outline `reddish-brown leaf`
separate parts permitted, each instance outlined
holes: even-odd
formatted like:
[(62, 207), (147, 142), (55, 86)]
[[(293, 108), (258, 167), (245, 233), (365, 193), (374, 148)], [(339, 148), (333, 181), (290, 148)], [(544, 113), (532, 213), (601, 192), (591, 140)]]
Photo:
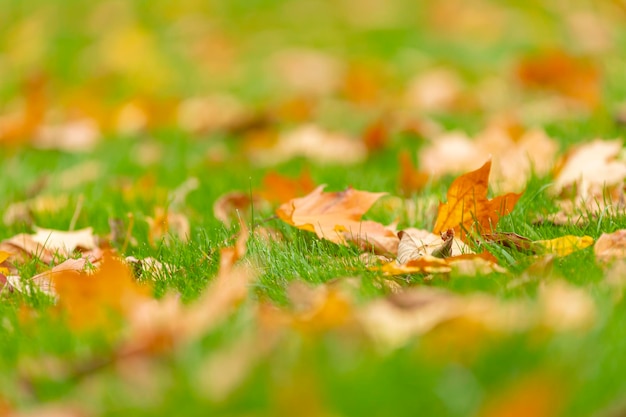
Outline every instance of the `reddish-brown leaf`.
[(454, 180), (447, 193), (447, 203), (440, 205), (433, 233), (439, 233), (452, 228), (463, 241), (468, 241), (468, 233), (474, 232), (483, 233), (488, 233), (495, 229), (500, 217), (512, 211), (521, 194), (511, 193), (491, 199), (487, 198), (489, 174), (491, 166), (491, 161), (487, 161), (482, 167), (477, 170), (463, 175)]

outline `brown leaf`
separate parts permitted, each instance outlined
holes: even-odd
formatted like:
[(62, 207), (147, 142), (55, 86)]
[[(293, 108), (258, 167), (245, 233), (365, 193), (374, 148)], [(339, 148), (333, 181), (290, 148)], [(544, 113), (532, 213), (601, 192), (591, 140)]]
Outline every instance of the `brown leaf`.
[(491, 200), (487, 198), (488, 183), (491, 161), (487, 161), (480, 169), (463, 175), (457, 178), (450, 187), (447, 194), (448, 202), (440, 205), (438, 214), (433, 233), (440, 233), (448, 229), (453, 229), (463, 241), (467, 241), (469, 232), (485, 233), (494, 230), (501, 216), (510, 213), (522, 194), (511, 193), (496, 197)]
[(345, 244), (352, 242), (363, 248), (370, 247), (379, 254), (396, 253), (399, 239), (393, 231), (377, 222), (360, 220), (363, 215), (384, 193), (374, 193), (356, 190), (350, 188), (340, 192), (323, 192), (323, 184), (304, 197), (294, 199), (280, 206), (276, 211), (278, 217), (287, 223), (300, 229), (315, 232), (319, 238), (326, 239), (338, 244)]

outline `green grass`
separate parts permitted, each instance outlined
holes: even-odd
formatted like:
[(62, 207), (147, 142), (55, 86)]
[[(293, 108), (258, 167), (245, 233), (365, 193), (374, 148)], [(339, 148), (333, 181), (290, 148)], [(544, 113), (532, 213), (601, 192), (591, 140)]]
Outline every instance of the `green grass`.
[[(352, 327), (332, 326), (319, 330), (291, 325), (278, 326), (275, 344), (256, 361), (229, 395), (218, 399), (205, 382), (207, 363), (248, 343), (252, 352), (273, 334), (262, 321), (259, 304), (290, 312), (295, 303), (289, 295), (290, 284), (301, 281), (318, 290), (324, 284), (348, 291), (356, 310), (391, 294), (381, 274), (362, 265), (357, 248), (336, 245), (274, 219), (272, 211), (259, 209), (243, 218), (247, 225), (275, 227), (284, 238), (269, 243), (252, 232), (242, 264), (251, 264), (260, 275), (249, 287), (249, 296), (225, 321), (196, 339), (160, 354), (115, 359), (124, 329), (73, 332), (50, 298), (38, 292), (27, 294), (2, 290), (0, 299), (0, 408), (29, 411), (46, 404), (73, 405), (95, 416), (157, 415), (454, 416), (480, 415), (485, 406), (527, 379), (536, 384), (557, 380), (554, 402), (562, 405), (551, 416), (623, 415), (626, 393), (626, 302), (619, 290), (606, 284), (607, 270), (596, 262), (593, 246), (554, 260), (550, 267), (536, 274), (531, 267), (536, 260), (530, 254), (492, 244), (485, 246), (509, 272), (475, 276), (439, 275), (400, 276), (393, 281), (403, 288), (439, 288), (464, 298), (485, 295), (506, 302), (529, 303), (531, 312), (539, 309), (541, 282), (562, 279), (590, 295), (596, 311), (590, 327), (581, 331), (553, 331), (536, 324), (522, 331), (492, 332), (452, 319), (394, 349), (376, 343)], [(400, 0), (392, 26), (378, 28), (353, 25), (334, 2), (323, 2), (299, 20), (293, 18), (298, 1), (212, 1), (202, 5), (187, 1), (176, 7), (165, 1), (129, 1), (130, 26), (145, 29), (170, 77), (157, 86), (118, 70), (88, 64), (101, 56), (88, 48), (108, 33), (94, 30), (95, 6), (36, 1), (0, 2), (10, 12), (0, 20), (0, 46), (10, 44), (30, 15), (42, 16), (42, 50), (31, 59), (8, 54), (6, 71), (0, 67), (0, 115), (18, 108), (22, 101), (20, 85), (29, 74), (40, 71), (49, 79), (50, 107), (69, 101), (73, 92), (93, 92), (92, 102), (110, 111), (132, 97), (157, 102), (220, 91), (232, 93), (251, 108), (268, 113), (290, 95), (267, 71), (267, 56), (286, 47), (301, 46), (327, 51), (350, 63), (381, 69), (381, 90), (397, 97), (414, 72), (435, 66), (453, 67), (472, 88), (491, 75), (510, 74), (512, 63), (526, 52), (561, 46), (577, 52), (559, 10), (536, 1), (500, 5), (517, 24), (494, 38), (472, 40), (432, 27), (427, 7)], [(317, 165), (300, 157), (271, 168), (257, 167), (245, 158), (246, 135), (235, 131), (190, 135), (173, 123), (155, 124), (134, 136), (108, 130), (95, 150), (86, 154), (34, 149), (27, 141), (16, 145), (0, 141), (0, 213), (16, 202), (43, 197), (67, 197), (67, 203), (54, 210), (33, 210), (29, 221), (0, 226), (0, 241), (32, 230), (32, 225), (66, 231), (77, 214), (75, 228), (91, 227), (105, 241), (113, 218), (128, 226), (138, 244), (110, 243), (122, 256), (153, 257), (173, 267), (170, 272), (138, 279), (159, 300), (176, 293), (187, 306), (199, 299), (218, 272), (220, 249), (233, 244), (239, 226), (226, 227), (213, 216), (213, 203), (227, 191), (256, 191), (270, 168), (293, 178), (306, 168), (315, 182), (335, 191), (347, 188), (389, 193), (365, 217), (387, 224), (398, 220), (400, 227), (432, 228), (434, 217), (418, 216), (414, 221), (394, 199), (398, 192), (398, 152), (408, 149), (415, 155), (426, 145), (424, 137), (395, 132), (384, 149), (371, 154), (364, 163), (348, 166)], [(603, 69), (603, 104), (586, 116), (550, 121), (540, 126), (565, 149), (593, 138), (618, 138), (626, 129), (613, 118), (626, 89), (620, 58), (626, 50), (624, 26), (613, 22), (614, 46), (594, 58)], [(514, 211), (499, 222), (498, 231), (514, 232), (533, 240), (553, 239), (568, 234), (597, 238), (602, 234), (626, 228), (626, 216), (602, 216), (578, 227), (533, 223), (537, 216), (557, 210), (548, 190), (553, 176), (532, 177)], [(194, 9), (236, 48), (237, 63), (232, 71), (211, 73), (187, 55), (172, 22)], [(396, 103), (348, 104), (342, 92), (321, 101), (314, 122), (358, 135), (382, 114), (400, 112)], [(200, 186), (188, 195), (181, 210), (191, 224), (190, 240), (149, 243), (148, 219), (157, 207), (168, 207), (171, 191), (193, 176)], [(469, 105), (449, 112), (422, 114), (449, 130), (481, 131), (491, 117), (481, 107)], [(100, 170), (94, 178), (67, 189), (61, 180), (63, 173), (91, 160)], [(416, 201), (434, 198), (443, 201), (453, 176), (434, 181), (411, 198)], [(164, 155), (155, 163), (143, 165), (139, 157), (141, 144), (157, 145)], [(21, 277), (28, 278), (51, 267), (36, 259), (17, 266)], [(292, 127), (294, 120), (271, 120), (269, 129), (279, 131)], [(227, 151), (225, 160), (213, 160), (218, 148)], [(509, 285), (525, 273), (530, 279), (519, 285)], [(520, 30), (524, 27), (538, 27), (535, 34)]]

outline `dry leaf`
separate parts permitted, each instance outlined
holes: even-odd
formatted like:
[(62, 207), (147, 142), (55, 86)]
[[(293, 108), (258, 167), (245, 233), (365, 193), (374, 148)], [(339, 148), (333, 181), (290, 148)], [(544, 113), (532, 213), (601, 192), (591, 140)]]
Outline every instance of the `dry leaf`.
[(309, 193), (315, 189), (315, 185), (308, 171), (303, 171), (299, 178), (295, 179), (287, 178), (273, 171), (266, 174), (263, 179), (263, 189), (257, 193), (263, 198), (271, 203), (280, 204)]
[(430, 177), (426, 172), (418, 170), (414, 165), (408, 152), (404, 151), (398, 155), (400, 168), (399, 189), (402, 195), (406, 196), (410, 196), (422, 190), (428, 182)]
[(89, 251), (97, 248), (96, 238), (91, 227), (75, 231), (63, 231), (39, 228), (35, 227), (36, 233), (32, 235), (24, 234), (19, 234), (10, 238), (0, 242), (0, 250), (4, 250), (13, 254), (11, 259), (22, 262), (28, 258), (36, 257), (45, 263), (51, 263), (57, 255), (66, 259), (76, 250)]
[(377, 222), (360, 220), (363, 215), (384, 193), (373, 193), (355, 190), (351, 188), (340, 192), (323, 192), (323, 184), (306, 196), (294, 199), (280, 206), (276, 212), (280, 219), (291, 225), (303, 230), (315, 232), (319, 238), (326, 239), (338, 244), (346, 244), (352, 242), (365, 249), (372, 248), (376, 253), (383, 254), (387, 253), (396, 254), (399, 240), (394, 231)]
[[(455, 256), (472, 252), (468, 246), (460, 240), (454, 237), (454, 233), (449, 234), (445, 233), (439, 236), (424, 230), (410, 228), (399, 232), (400, 241), (398, 247), (397, 263), (403, 264), (411, 260), (417, 259), (423, 256), (428, 255), (443, 258), (450, 256)], [(446, 256), (437, 256), (437, 252), (441, 252), (442, 248), (446, 247), (446, 242), (450, 253)]]
[(301, 49), (291, 49), (281, 51), (272, 58), (272, 72), (283, 85), (298, 93), (307, 95), (318, 96), (324, 96), (330, 94), (338, 89), (340, 85), (344, 70), (343, 63), (331, 56), (320, 51)]
[(111, 324), (111, 320), (116, 314), (122, 317), (130, 313), (134, 306), (148, 298), (149, 291), (146, 287), (141, 287), (135, 282), (132, 272), (125, 263), (118, 259), (111, 252), (105, 251), (100, 268), (93, 273), (79, 272), (73, 269), (66, 269), (49, 274), (59, 301), (57, 306), (66, 313), (69, 324), (76, 330), (82, 330), (106, 327)]
[(592, 60), (572, 56), (561, 50), (544, 51), (538, 55), (524, 58), (519, 64), (517, 70), (518, 77), (523, 85), (551, 90), (578, 101), (592, 108), (599, 104), (601, 93), (601, 81), (600, 72)]
[(529, 239), (525, 237), (515, 233), (509, 232), (495, 232), (481, 235), (482, 240), (486, 243), (491, 243), (500, 245), (520, 251), (534, 251), (533, 242)]
[(489, 397), (478, 413), (476, 417), (556, 417), (560, 415), (563, 407), (564, 393), (563, 378), (537, 373), (518, 378), (506, 387), (498, 389), (497, 393)]
[(128, 338), (120, 349), (120, 354), (123, 356), (140, 352), (147, 353), (168, 350), (176, 345), (185, 343), (203, 334), (223, 321), (248, 295), (248, 285), (258, 274), (248, 265), (239, 265), (235, 264), (246, 254), (246, 245), (249, 235), (248, 229), (243, 224), (235, 246), (222, 249), (218, 274), (211, 282), (208, 288), (200, 298), (190, 305), (183, 305), (178, 297), (169, 296), (160, 301), (154, 300), (136, 304), (129, 315), (129, 325)]
[(626, 229), (622, 229), (611, 233), (603, 233), (598, 239), (593, 250), (598, 261), (606, 263), (614, 261), (626, 259)]
[(487, 161), (480, 169), (463, 175), (454, 180), (447, 193), (448, 202), (440, 205), (438, 214), (434, 228), (434, 233), (441, 233), (448, 229), (453, 229), (463, 241), (467, 241), (469, 232), (488, 233), (495, 229), (500, 217), (511, 212), (521, 195), (512, 193), (496, 197), (491, 200), (487, 198), (488, 183), (491, 161)]
[(549, 240), (543, 240), (532, 242), (546, 251), (554, 254), (558, 256), (566, 256), (576, 251), (581, 250), (593, 244), (595, 240), (589, 236), (579, 236), (568, 235)]
[(145, 216), (149, 227), (148, 234), (149, 243), (154, 246), (160, 241), (164, 241), (167, 245), (173, 236), (184, 242), (190, 238), (190, 225), (186, 216), (181, 213), (177, 213), (160, 207), (155, 207), (155, 212), (154, 217)]
[(248, 217), (252, 210), (259, 211), (265, 211), (267, 204), (256, 192), (252, 194), (238, 191), (233, 191), (220, 196), (215, 202), (213, 206), (214, 216), (223, 223), (226, 227), (230, 227), (233, 221), (237, 222)]
[(453, 71), (446, 69), (435, 69), (418, 75), (411, 81), (406, 94), (406, 102), (412, 107), (421, 111), (442, 111), (451, 110), (459, 101), (463, 87), (462, 82), (458, 75)]
[(435, 177), (439, 177), (446, 174), (458, 174), (475, 169), (478, 162), (491, 158), (493, 163), (490, 181), (490, 185), (501, 191), (518, 191), (524, 188), (533, 172), (538, 175), (547, 174), (552, 167), (555, 156), (558, 150), (558, 144), (550, 138), (541, 130), (524, 131), (514, 120), (505, 119), (494, 121), (472, 141), (465, 133), (453, 132), (438, 136), (432, 140), (431, 144), (420, 152), (420, 165), (425, 172)]
[(364, 161), (367, 156), (367, 148), (363, 142), (355, 138), (339, 133), (331, 132), (313, 124), (308, 124), (281, 135), (275, 145), (269, 149), (258, 149), (250, 155), (252, 161), (261, 165), (275, 165), (296, 157), (304, 157), (318, 163), (349, 165)]
[(617, 185), (621, 186), (626, 176), (626, 162), (618, 158), (623, 148), (621, 140), (604, 141), (599, 138), (591, 142), (577, 146), (569, 151), (557, 172), (554, 182), (554, 193), (558, 195), (564, 194), (576, 186), (576, 195), (579, 200), (597, 199), (602, 200), (606, 199), (605, 188)]
[(80, 153), (93, 151), (101, 138), (101, 133), (97, 123), (91, 119), (80, 119), (68, 121), (62, 124), (52, 125), (41, 125), (37, 135), (34, 139), (34, 146), (43, 149), (56, 149), (68, 152)]
[(92, 227), (90, 227), (74, 231), (64, 231), (34, 227), (35, 233), (32, 237), (33, 241), (53, 252), (57, 252), (63, 256), (67, 257), (77, 249), (90, 250), (97, 247), (96, 237), (94, 236)]

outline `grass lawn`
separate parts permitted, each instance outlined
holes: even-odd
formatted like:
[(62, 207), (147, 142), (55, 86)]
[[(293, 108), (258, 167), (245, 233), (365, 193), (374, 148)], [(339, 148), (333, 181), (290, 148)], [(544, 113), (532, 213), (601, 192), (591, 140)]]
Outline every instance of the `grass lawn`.
[[(626, 125), (626, 5), (618, 0), (598, 4), (581, 0), (548, 5), (541, 1), (276, 1), (80, 1), (0, 0), (0, 214), (0, 416), (224, 415), (229, 416), (620, 416), (626, 414), (626, 270), (624, 190), (626, 160), (620, 139)], [(490, 159), (489, 199), (515, 192), (521, 195), (510, 211), (493, 207), (489, 227), (476, 228), (482, 216), (477, 207), (463, 206), (463, 219), (448, 224), (472, 254), (430, 257), (445, 241), (417, 248), (412, 262), (427, 262), (415, 270), (386, 275), (385, 266), (399, 269), (397, 231), (434, 231), (442, 209), (463, 175), (478, 169)], [(370, 207), (355, 203), (359, 230), (371, 221), (390, 233), (391, 246), (379, 249), (368, 235), (355, 245), (340, 211), (323, 234), (311, 231), (327, 220), (314, 211), (307, 226), (295, 227), (279, 213), (324, 183), (329, 194), (351, 189), (383, 194)], [(481, 185), (471, 182), (468, 193), (475, 199)], [(56, 241), (49, 230), (70, 232)], [(80, 241), (73, 232), (92, 227)], [(564, 235), (587, 239), (562, 242)]]

